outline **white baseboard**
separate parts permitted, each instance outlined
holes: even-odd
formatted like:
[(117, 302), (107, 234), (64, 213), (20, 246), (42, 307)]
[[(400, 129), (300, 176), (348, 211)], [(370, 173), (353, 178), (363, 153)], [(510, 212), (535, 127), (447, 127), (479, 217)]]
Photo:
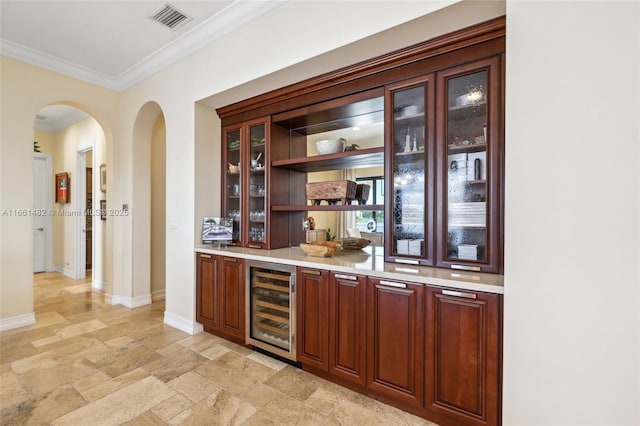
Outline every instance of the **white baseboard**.
[(110, 305), (116, 305), (120, 304), (121, 300), (121, 297), (119, 296), (114, 295), (106, 293), (105, 296), (105, 302)]
[(120, 304), (126, 307), (131, 308), (136, 308), (142, 306), (148, 305), (152, 303), (151, 294), (141, 296), (130, 298), (132, 297), (122, 297)]
[(12, 317), (0, 319), (0, 331), (3, 331), (32, 325), (36, 323), (35, 316), (35, 312), (19, 315)]
[(187, 333), (191, 335), (197, 334), (204, 331), (203, 325), (199, 323), (188, 320), (178, 315), (165, 311), (164, 314), (164, 323)]
[(74, 271), (64, 268), (60, 266), (56, 265), (54, 268), (55, 272), (56, 272), (60, 273), (69, 278), (75, 280), (76, 278), (74, 272)]
[(131, 309), (151, 304), (152, 302), (151, 295), (149, 294), (133, 298), (119, 295), (115, 295), (105, 294), (105, 303), (112, 305), (117, 305), (119, 304)]

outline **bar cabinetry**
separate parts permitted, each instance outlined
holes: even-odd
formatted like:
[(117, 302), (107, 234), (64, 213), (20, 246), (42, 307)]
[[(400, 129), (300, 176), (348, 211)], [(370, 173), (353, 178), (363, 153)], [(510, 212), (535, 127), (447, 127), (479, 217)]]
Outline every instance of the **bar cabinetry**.
[(501, 233), (502, 155), (502, 95), (501, 59), (498, 54), (491, 57), (389, 85), (386, 89), (386, 111), (389, 133), (387, 141), (387, 191), (390, 195), (386, 215), (391, 219), (386, 226), (387, 240), (385, 259), (389, 261), (499, 273), (502, 269)]
[(233, 244), (255, 248), (263, 248), (267, 246), (269, 227), (267, 226), (269, 215), (267, 199), (269, 182), (267, 169), (268, 155), (267, 149), (269, 137), (269, 118), (262, 118), (223, 128), (223, 163), (225, 167), (223, 174), (223, 215), (233, 220)]
[(243, 263), (242, 259), (232, 257), (198, 253), (196, 257), (196, 318), (204, 327), (206, 331), (228, 338), (238, 343), (244, 344), (245, 326), (245, 293)]
[(440, 423), (455, 420), (456, 424), (473, 425), (492, 425), (499, 424), (501, 404), (500, 390), (501, 384), (501, 301), (499, 295), (442, 288), (428, 287), (426, 302), (426, 352), (425, 356), (426, 378), (425, 406)]

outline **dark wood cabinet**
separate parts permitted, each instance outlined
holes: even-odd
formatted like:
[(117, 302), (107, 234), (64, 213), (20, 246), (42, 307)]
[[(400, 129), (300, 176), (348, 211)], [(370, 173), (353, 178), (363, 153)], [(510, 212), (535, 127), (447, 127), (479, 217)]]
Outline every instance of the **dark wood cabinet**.
[(245, 289), (244, 268), (242, 259), (224, 256), (219, 259), (218, 291), (220, 319), (219, 322), (219, 331), (244, 343), (246, 326), (245, 319)]
[(366, 355), (367, 351), (366, 338), (366, 277), (357, 275), (337, 273), (332, 272), (330, 277), (329, 296), (329, 373), (340, 378), (357, 384), (364, 385), (366, 380)]
[(502, 270), (501, 234), (503, 122), (502, 96), (503, 82), (500, 53), (490, 57), (395, 83), (385, 88), (386, 122), (388, 126), (386, 183), (388, 195), (386, 217), (391, 218), (387, 222), (385, 260), (496, 273)]
[(219, 316), (218, 311), (217, 283), (218, 257), (210, 254), (201, 253), (197, 253), (196, 258), (196, 320), (202, 324), (207, 331), (219, 329), (218, 320)]
[[(233, 219), (233, 238), (237, 246), (273, 249), (295, 246), (304, 241), (303, 218), (316, 211), (381, 211), (385, 224), (385, 261), (493, 273), (503, 272), (504, 184), (504, 85), (506, 18), (501, 17), (397, 51), (217, 109), (222, 125), (222, 215)], [(424, 285), (358, 276), (352, 279), (333, 271), (297, 268), (297, 360), (310, 371), (442, 424), (499, 425), (501, 407), (502, 295), (432, 288)], [(225, 336), (237, 336), (240, 313), (233, 310), (245, 283), (242, 272), (216, 258), (198, 260), (198, 321)], [(384, 204), (355, 205), (345, 202), (308, 206), (305, 188), (309, 173), (384, 165)], [(375, 138), (379, 145), (333, 154), (313, 155), (312, 143), (323, 133), (373, 123), (382, 124)], [(259, 157), (265, 169), (251, 167), (251, 160)]]
[(369, 278), (367, 292), (367, 387), (378, 394), (407, 406), (423, 407), (424, 337), (424, 286), (407, 283)]
[[(331, 271), (318, 268), (296, 267), (297, 290), (294, 317), (296, 326), (296, 359), (308, 371), (384, 401), (440, 424), (456, 424), (472, 426), (492, 426), (501, 424), (502, 318), (503, 295), (439, 287)], [(197, 253), (197, 320), (205, 326), (205, 330), (238, 343), (245, 343), (245, 272), (243, 260), (239, 258)], [(263, 312), (262, 318), (273, 319), (272, 313)], [(260, 299), (261, 306), (275, 307)]]
[(501, 304), (499, 295), (428, 287), (426, 308), (427, 312), (426, 327), (426, 381), (425, 404), (426, 409), (433, 414), (434, 421), (449, 422), (464, 425), (500, 425), (501, 405)]
[(233, 221), (233, 240), (236, 245), (254, 248), (267, 248), (269, 239), (269, 228), (267, 224), (269, 220), (268, 198), (269, 176), (267, 164), (269, 160), (270, 118), (264, 117), (235, 125), (223, 127), (223, 189), (222, 193), (223, 201), (223, 215)]
[[(358, 211), (385, 217), (385, 261), (494, 273), (503, 272), (504, 116), (505, 17), (501, 17), (398, 51), (217, 109), (222, 121), (225, 164), (243, 161), (239, 178), (227, 173), (229, 183), (240, 179), (240, 191), (249, 192), (248, 176), (243, 174), (251, 155), (235, 152), (237, 140), (242, 151), (251, 149), (248, 122), (268, 116), (266, 157), (267, 200), (264, 208), (253, 208), (248, 204), (256, 201), (251, 196), (228, 197), (228, 207), (223, 208), (224, 214), (236, 214), (245, 219), (237, 221), (239, 244), (272, 248), (294, 246), (305, 241), (300, 224), (303, 218), (316, 211)], [(310, 172), (359, 168), (384, 164), (384, 203), (361, 205), (332, 202), (308, 207), (304, 186)], [(363, 145), (363, 150), (320, 155), (307, 148), (320, 138), (334, 139), (348, 134), (350, 127), (381, 123), (379, 134), (362, 140), (380, 139), (380, 145)], [(251, 216), (264, 210), (265, 224), (251, 222)], [(262, 236), (262, 226), (265, 240), (259, 244), (248, 242), (252, 235)], [(225, 181), (223, 191), (236, 187)]]
[(328, 371), (329, 361), (328, 347), (329, 343), (328, 330), (329, 300), (329, 271), (305, 268), (298, 268), (297, 276), (298, 288), (297, 348), (299, 362), (323, 371)]
[(503, 128), (503, 95), (504, 79), (502, 69), (502, 55), (495, 55), (480, 60), (448, 68), (436, 74), (437, 99), (439, 103), (436, 131), (437, 182), (436, 243), (437, 266), (497, 273), (502, 272), (502, 212)]
[(198, 252), (196, 264), (196, 318), (204, 327), (205, 331), (220, 335), (238, 343), (244, 344), (245, 336), (245, 285), (243, 263), (241, 259), (223, 256), (218, 256)]

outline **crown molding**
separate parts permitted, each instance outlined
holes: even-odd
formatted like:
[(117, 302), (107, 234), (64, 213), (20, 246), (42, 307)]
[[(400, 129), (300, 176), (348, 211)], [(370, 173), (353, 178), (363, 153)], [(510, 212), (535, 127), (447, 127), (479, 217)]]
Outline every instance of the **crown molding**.
[(117, 76), (110, 76), (21, 45), (5, 39), (0, 39), (0, 55), (18, 60), (112, 90), (120, 92), (127, 89), (185, 57), (201, 49), (209, 43), (222, 37), (242, 27), (255, 19), (284, 4), (287, 0), (272, 0), (268, 1), (237, 1), (167, 45), (148, 56)]
[(11, 58), (52, 71), (87, 82), (101, 86), (111, 90), (117, 90), (118, 86), (116, 79), (109, 76), (73, 63), (21, 45), (5, 39), (0, 39), (0, 55)]

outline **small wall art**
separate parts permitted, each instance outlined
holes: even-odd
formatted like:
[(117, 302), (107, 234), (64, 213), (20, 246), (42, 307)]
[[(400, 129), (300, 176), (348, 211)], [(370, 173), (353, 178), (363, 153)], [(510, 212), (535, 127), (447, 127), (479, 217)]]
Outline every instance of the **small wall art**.
[(106, 187), (107, 183), (106, 174), (106, 164), (101, 164), (99, 168), (100, 176), (100, 188), (101, 192), (106, 193)]
[(70, 203), (70, 180), (69, 176), (67, 172), (63, 173), (59, 173), (55, 175), (55, 197), (56, 203)]

